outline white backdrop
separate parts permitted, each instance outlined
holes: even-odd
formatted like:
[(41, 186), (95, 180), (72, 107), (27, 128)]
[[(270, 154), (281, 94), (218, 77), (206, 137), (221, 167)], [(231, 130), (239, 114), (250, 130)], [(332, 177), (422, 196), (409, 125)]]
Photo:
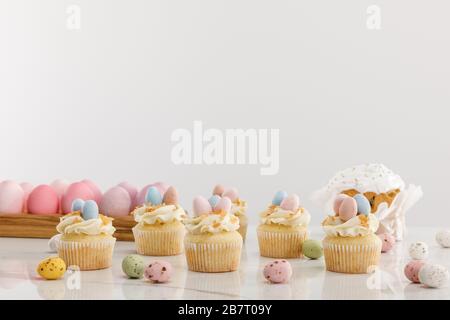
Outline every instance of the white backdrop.
[[(74, 180), (89, 177), (104, 189), (125, 179), (140, 186), (160, 179), (179, 187), (184, 206), (191, 208), (191, 198), (197, 194), (209, 195), (214, 184), (218, 182), (238, 187), (243, 198), (249, 200), (251, 220), (256, 224), (257, 216), (278, 189), (299, 193), (305, 206), (313, 213), (313, 224), (319, 224), (325, 215), (309, 201), (310, 193), (325, 184), (336, 171), (355, 164), (381, 161), (408, 181), (423, 186), (425, 197), (407, 216), (409, 225), (450, 226), (450, 204), (448, 200), (449, 162), (450, 45), (448, 41), (450, 2), (437, 0), (427, 1), (340, 1), (194, 0), (188, 1), (0, 0), (0, 180), (11, 179), (39, 184), (59, 178)], [(192, 129), (193, 120), (202, 120), (205, 128), (280, 128), (280, 170), (276, 176), (260, 176), (259, 166), (174, 165), (171, 161), (171, 133), (178, 128)], [(381, 10), (381, 30), (371, 30), (366, 27), (367, 7), (376, 4)], [(81, 30), (67, 28), (67, 7), (73, 3), (81, 9)]]

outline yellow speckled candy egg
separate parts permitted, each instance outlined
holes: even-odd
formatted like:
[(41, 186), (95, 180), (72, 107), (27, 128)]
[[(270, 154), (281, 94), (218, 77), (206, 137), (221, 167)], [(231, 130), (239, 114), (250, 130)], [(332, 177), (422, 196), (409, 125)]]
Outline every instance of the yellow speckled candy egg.
[(50, 280), (54, 280), (58, 279), (62, 277), (66, 271), (66, 265), (64, 261), (60, 258), (58, 257), (51, 257), (46, 259), (45, 259), (39, 263), (37, 270), (38, 274), (45, 279)]

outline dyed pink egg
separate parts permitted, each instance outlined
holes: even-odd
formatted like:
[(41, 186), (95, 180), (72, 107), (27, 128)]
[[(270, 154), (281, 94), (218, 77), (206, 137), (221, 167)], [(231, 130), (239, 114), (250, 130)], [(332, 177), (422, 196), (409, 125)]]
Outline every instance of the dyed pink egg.
[(199, 215), (210, 213), (212, 210), (212, 208), (208, 200), (203, 197), (199, 196), (198, 196), (194, 198), (193, 205), (193, 211), (196, 216), (201, 216)]
[(214, 211), (220, 211), (231, 212), (232, 202), (229, 198), (226, 197), (222, 197), (217, 203), (214, 209)]
[(50, 185), (55, 191), (57, 193), (59, 200), (59, 213), (62, 213), (62, 198), (65, 192), (70, 184), (67, 180), (61, 179), (56, 179), (58, 180), (54, 180)]
[(351, 198), (348, 195), (344, 194), (339, 194), (336, 198), (334, 202), (334, 211), (337, 215), (339, 214), (339, 210), (342, 203), (346, 198)]
[(62, 213), (66, 214), (71, 212), (72, 202), (77, 199), (88, 200), (95, 200), (95, 197), (89, 186), (82, 182), (77, 182), (70, 185), (63, 196), (62, 201)]
[(223, 186), (219, 184), (215, 186), (213, 190), (213, 195), (217, 195), (222, 196), (222, 195), (225, 191), (225, 190), (224, 186)]
[(163, 202), (164, 203), (168, 205), (175, 205), (179, 203), (179, 198), (177, 190), (173, 187), (171, 185), (164, 195)]
[(264, 278), (268, 280), (269, 282), (274, 283), (285, 283), (289, 282), (289, 281), (292, 276), (292, 268), (289, 262), (286, 260), (280, 259), (282, 260), (275, 260), (271, 262), (266, 265), (263, 271)]
[(134, 186), (127, 182), (123, 182), (119, 184), (118, 185), (118, 186), (124, 188), (129, 194), (131, 200), (130, 213), (135, 207), (135, 203), (138, 192), (138, 189)]
[(238, 198), (238, 190), (235, 188), (229, 188), (231, 189), (227, 189), (224, 193), (223, 191), (222, 197), (226, 197), (230, 199), (233, 202), (237, 200)]
[(395, 245), (396, 241), (395, 237), (387, 233), (382, 233), (384, 234), (379, 234), (378, 236), (382, 242), (382, 252), (385, 253), (389, 252)]
[(356, 200), (350, 197), (348, 197), (343, 200), (339, 209), (339, 218), (344, 221), (347, 221), (351, 219), (357, 215), (357, 204)]
[(91, 190), (94, 195), (94, 200), (98, 203), (100, 203), (102, 198), (102, 193), (99, 187), (92, 181), (88, 179), (84, 179), (82, 182), (86, 184)]
[(285, 210), (291, 211), (295, 211), (299, 208), (300, 204), (300, 201), (298, 195), (294, 194), (287, 196), (282, 202), (281, 201), (280, 207)]
[(24, 192), (20, 185), (13, 181), (3, 181), (0, 185), (0, 213), (5, 214), (18, 214), (22, 213), (23, 208), (24, 196)]
[(157, 261), (153, 262), (146, 268), (144, 272), (144, 276), (146, 279), (155, 283), (165, 283), (169, 281), (173, 273), (173, 268), (171, 264), (169, 262), (165, 261)]
[(425, 260), (413, 260), (407, 264), (404, 269), (404, 273), (408, 280), (414, 283), (420, 283), (419, 277), (419, 273), (421, 269), (425, 264)]
[(100, 203), (100, 212), (108, 216), (115, 217), (128, 216), (130, 212), (131, 203), (131, 199), (129, 193), (122, 187), (117, 186), (110, 189), (104, 194)]
[(59, 199), (57, 194), (53, 188), (48, 185), (38, 185), (30, 194), (28, 200), (28, 209), (29, 213), (34, 214), (57, 214), (59, 206)]
[(29, 212), (28, 211), (27, 203), (28, 199), (28, 198), (34, 187), (32, 184), (25, 182), (23, 183), (20, 184), (20, 185), (24, 192), (24, 197), (23, 210), (21, 210), (25, 213)]

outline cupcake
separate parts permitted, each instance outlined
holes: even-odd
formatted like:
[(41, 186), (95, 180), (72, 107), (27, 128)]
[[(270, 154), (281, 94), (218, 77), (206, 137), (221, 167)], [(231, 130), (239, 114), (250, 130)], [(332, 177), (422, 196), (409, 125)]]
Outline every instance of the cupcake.
[(213, 206), (218, 202), (221, 197), (228, 197), (232, 202), (231, 213), (237, 217), (238, 217), (240, 227), (238, 231), (241, 235), (245, 242), (247, 231), (248, 223), (248, 219), (246, 213), (247, 207), (247, 203), (241, 199), (238, 194), (238, 190), (235, 188), (229, 188), (227, 189), (221, 185), (216, 185), (213, 191), (213, 196), (209, 200), (210, 204)]
[(226, 197), (220, 198), (218, 202), (213, 206), (203, 197), (196, 197), (194, 200), (194, 211), (195, 217), (185, 220), (184, 223), (188, 232), (185, 238), (185, 250), (188, 267), (191, 271), (210, 273), (227, 272), (235, 271), (239, 268), (243, 241), (242, 237), (239, 232), (239, 220), (235, 215), (231, 214), (232, 201)]
[(57, 226), (57, 230), (61, 235), (56, 242), (57, 251), (59, 256), (65, 261), (67, 266), (78, 266), (80, 270), (95, 270), (107, 268), (111, 267), (113, 251), (116, 240), (113, 236), (115, 229), (112, 225), (112, 219), (100, 214), (98, 206), (96, 202), (92, 200), (85, 201), (78, 199), (72, 203), (72, 212), (60, 218), (60, 222)]
[(387, 233), (394, 236), (398, 240), (403, 240), (405, 229), (405, 214), (422, 196), (422, 191), (421, 187), (413, 185), (407, 186), (401, 177), (382, 164), (366, 164), (352, 167), (339, 172), (331, 179), (327, 185), (315, 193), (314, 198), (319, 205), (323, 205), (326, 212), (332, 211), (333, 202), (337, 195), (341, 194), (345, 194), (352, 197), (360, 193), (367, 198), (371, 206), (371, 213), (377, 216), (380, 223), (378, 233)]
[(335, 199), (334, 206), (335, 215), (329, 216), (324, 220), (322, 225), (327, 237), (323, 241), (324, 256), (327, 270), (332, 272), (359, 274), (368, 273), (379, 263), (382, 246), (381, 240), (375, 233), (379, 226), (379, 222), (375, 215), (371, 213), (371, 208), (370, 203), (367, 198), (359, 194), (352, 197), (342, 194)]
[(299, 205), (299, 198), (296, 194), (289, 195), (283, 191), (276, 192), (276, 194), (270, 206), (260, 215), (261, 219), (261, 223), (257, 230), (258, 239), (261, 256), (273, 258), (298, 258), (302, 257), (302, 246), (308, 235), (307, 228), (310, 221), (311, 217), (307, 210), (303, 208)]
[(181, 254), (183, 251), (183, 241), (185, 233), (185, 228), (181, 221), (186, 217), (186, 213), (178, 203), (178, 193), (174, 187), (169, 187), (163, 195), (157, 187), (149, 187), (147, 193), (145, 203), (135, 209), (132, 213), (137, 224), (133, 229), (137, 252), (142, 255), (151, 256), (169, 256)]

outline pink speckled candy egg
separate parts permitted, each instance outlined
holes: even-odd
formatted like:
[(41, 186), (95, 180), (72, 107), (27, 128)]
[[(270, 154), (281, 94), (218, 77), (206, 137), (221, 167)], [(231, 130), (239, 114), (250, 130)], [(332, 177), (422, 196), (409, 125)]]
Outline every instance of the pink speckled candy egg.
[(129, 193), (122, 187), (117, 186), (110, 189), (103, 195), (102, 200), (100, 204), (100, 212), (108, 216), (115, 217), (128, 216), (130, 212), (131, 203), (131, 199)]
[(419, 272), (421, 268), (425, 265), (425, 261), (423, 260), (412, 260), (406, 265), (404, 269), (404, 273), (408, 280), (414, 283), (420, 283), (419, 276)]
[(117, 185), (120, 187), (124, 188), (129, 194), (131, 201), (130, 212), (135, 209), (136, 203), (136, 198), (138, 193), (138, 189), (136, 187), (129, 183), (125, 181)]
[(344, 194), (339, 194), (336, 198), (334, 202), (333, 209), (334, 207), (334, 211), (338, 216), (340, 207), (341, 206), (343, 201), (347, 198), (351, 198), (348, 195)]
[(149, 280), (155, 283), (165, 283), (169, 281), (172, 275), (173, 271), (172, 265), (169, 262), (165, 261), (154, 261), (156, 262), (152, 262), (145, 270), (144, 273), (144, 277), (148, 280)]
[(381, 233), (383, 234), (379, 234), (378, 236), (382, 242), (382, 247), (381, 252), (386, 253), (390, 251), (395, 245), (396, 241), (395, 237), (390, 234), (386, 233)]
[(351, 219), (357, 215), (357, 203), (355, 199), (350, 197), (348, 197), (343, 200), (339, 209), (339, 218), (344, 221), (347, 221)]
[(238, 190), (235, 188), (230, 188), (223, 192), (222, 197), (226, 197), (230, 199), (233, 202), (237, 200), (238, 198)]
[(222, 196), (222, 195), (225, 191), (225, 187), (222, 185), (219, 184), (215, 186), (213, 190), (213, 195), (215, 195)]
[(292, 276), (292, 268), (290, 264), (287, 260), (281, 259), (283, 260), (275, 260), (271, 262), (266, 265), (263, 271), (264, 278), (273, 283), (285, 283), (289, 282), (289, 281)]
[(39, 185), (33, 190), (29, 196), (28, 201), (28, 209), (29, 213), (34, 214), (57, 214), (59, 206), (59, 199), (57, 194), (53, 188), (48, 185)]
[(232, 203), (230, 199), (226, 197), (224, 197), (220, 199), (219, 200), (214, 208), (214, 211), (221, 211), (230, 212), (232, 207)]
[(33, 185), (27, 182), (24, 182), (20, 184), (20, 185), (24, 192), (23, 210), (21, 210), (25, 213), (29, 212), (28, 211), (27, 202), (28, 202), (28, 198), (34, 187)]
[(23, 208), (24, 196), (24, 192), (20, 185), (13, 181), (3, 181), (0, 185), (0, 213), (7, 214), (18, 214), (22, 213)]
[(291, 211), (295, 211), (299, 208), (300, 204), (300, 201), (298, 195), (294, 194), (287, 196), (282, 202), (281, 201), (280, 207), (285, 210)]
[(198, 196), (194, 198), (193, 205), (193, 209), (194, 215), (199, 216), (203, 214), (207, 214), (211, 212), (212, 210), (212, 208), (208, 200), (203, 197), (199, 196)]
[(99, 187), (92, 181), (88, 179), (85, 179), (81, 181), (81, 182), (85, 183), (91, 190), (94, 195), (94, 200), (98, 203), (100, 203), (102, 199), (102, 193)]
[(71, 212), (72, 202), (77, 199), (88, 200), (94, 200), (95, 197), (89, 186), (82, 182), (77, 182), (70, 185), (67, 189), (62, 199), (62, 213), (66, 214)]

